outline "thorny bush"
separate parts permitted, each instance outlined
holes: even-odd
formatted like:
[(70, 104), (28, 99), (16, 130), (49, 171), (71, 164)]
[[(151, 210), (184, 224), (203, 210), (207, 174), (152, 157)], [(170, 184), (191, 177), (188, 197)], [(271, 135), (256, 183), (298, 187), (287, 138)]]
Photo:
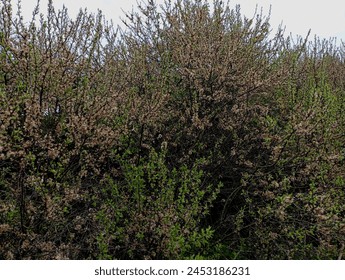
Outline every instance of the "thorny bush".
[(281, 28), (272, 36), (268, 18), (258, 13), (252, 18), (242, 17), (239, 6), (233, 9), (217, 0), (212, 5), (200, 0), (167, 1), (160, 8), (152, 1), (139, 3), (138, 12), (127, 13), (123, 29), (113, 26), (100, 14), (90, 14), (82, 10), (75, 19), (69, 18), (66, 7), (57, 11), (49, 0), (47, 15), (41, 15), (38, 4), (29, 23), (24, 22), (19, 3), (16, 16), (9, 0), (1, 0), (0, 25), (0, 203), (0, 259), (166, 259), (190, 258), (227, 259), (231, 258), (268, 259), (342, 259), (345, 244), (344, 113), (344, 48), (335, 46), (334, 42), (285, 37)]

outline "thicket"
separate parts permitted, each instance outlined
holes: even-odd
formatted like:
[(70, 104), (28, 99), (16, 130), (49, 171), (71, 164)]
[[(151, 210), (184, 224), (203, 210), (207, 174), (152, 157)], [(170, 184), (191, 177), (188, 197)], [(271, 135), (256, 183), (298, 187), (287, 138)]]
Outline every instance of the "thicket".
[(344, 253), (345, 237), (345, 112), (345, 85), (344, 48), (336, 46), (332, 40), (284, 37), (282, 28), (272, 35), (268, 17), (258, 13), (252, 18), (242, 17), (239, 7), (232, 9), (216, 0), (211, 8), (208, 3), (200, 0), (178, 0), (159, 7), (152, 1), (140, 4), (139, 11), (126, 14), (125, 28), (121, 29), (106, 21), (101, 13), (91, 15), (82, 9), (75, 20), (70, 18), (65, 7), (57, 12), (50, 0), (46, 17), (41, 15), (37, 6), (29, 23), (25, 23), (18, 3), (18, 13), (14, 16), (10, 0), (1, 0), (0, 31), (0, 259), (191, 259), (341, 259)]

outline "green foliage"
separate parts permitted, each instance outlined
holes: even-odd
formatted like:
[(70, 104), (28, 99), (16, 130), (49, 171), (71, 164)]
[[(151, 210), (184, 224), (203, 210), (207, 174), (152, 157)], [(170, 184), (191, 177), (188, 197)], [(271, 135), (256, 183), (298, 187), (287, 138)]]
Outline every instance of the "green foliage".
[(210, 185), (204, 185), (202, 181), (204, 176), (200, 169), (202, 161), (198, 161), (189, 169), (184, 165), (179, 168), (170, 170), (166, 161), (166, 149), (158, 153), (152, 150), (146, 160), (142, 159), (137, 165), (129, 163), (128, 154), (119, 158), (120, 165), (124, 172), (122, 180), (117, 180), (107, 177), (102, 184), (102, 189), (105, 199), (97, 215), (100, 223), (101, 232), (98, 238), (98, 244), (101, 258), (112, 256), (116, 258), (161, 258), (165, 259), (174, 258), (184, 258), (196, 252), (202, 253), (213, 233), (210, 227), (200, 228), (201, 218), (208, 214), (209, 209), (217, 194), (220, 187), (215, 188)]

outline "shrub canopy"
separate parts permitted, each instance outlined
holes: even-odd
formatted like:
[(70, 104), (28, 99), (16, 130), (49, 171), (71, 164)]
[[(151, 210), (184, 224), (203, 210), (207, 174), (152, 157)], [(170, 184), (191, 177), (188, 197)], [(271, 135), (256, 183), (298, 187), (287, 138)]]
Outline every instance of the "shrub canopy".
[(40, 15), (38, 4), (29, 23), (24, 23), (20, 9), (17, 15), (13, 15), (11, 1), (1, 0), (0, 13), (0, 200), (0, 258), (6, 259), (236, 259), (342, 259), (345, 241), (345, 203), (344, 152), (345, 118), (344, 49), (327, 40), (285, 37), (281, 28), (273, 35), (268, 18), (260, 13), (249, 19), (241, 15), (239, 5), (234, 9), (216, 0), (211, 8), (207, 1), (187, 0), (168, 1), (160, 8), (152, 0), (139, 4), (139, 11), (126, 14), (125, 28), (115, 27), (100, 14), (91, 14), (81, 10), (75, 19), (70, 19), (66, 8), (57, 11), (49, 0), (47, 17)]

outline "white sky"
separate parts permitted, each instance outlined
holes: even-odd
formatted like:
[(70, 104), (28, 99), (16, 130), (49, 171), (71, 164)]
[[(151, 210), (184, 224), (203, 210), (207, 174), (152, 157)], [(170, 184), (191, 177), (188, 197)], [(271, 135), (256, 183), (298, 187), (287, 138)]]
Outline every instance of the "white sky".
[[(241, 13), (250, 18), (254, 13), (256, 5), (263, 8), (263, 14), (268, 16), (270, 4), (271, 6), (271, 25), (275, 31), (277, 27), (281, 22), (286, 28), (286, 36), (291, 32), (294, 36), (299, 35), (305, 36), (310, 28), (312, 32), (311, 40), (315, 34), (323, 38), (337, 37), (338, 43), (342, 40), (345, 41), (345, 1), (343, 0), (282, 0), (230, 0), (231, 7), (235, 7), (236, 3), (241, 5)], [(107, 19), (112, 19), (116, 25), (120, 22), (120, 17), (124, 18), (124, 14), (122, 10), (129, 11), (137, 6), (137, 0), (53, 0), (55, 8), (61, 8), (63, 4), (68, 8), (70, 16), (74, 17), (81, 7), (87, 8), (89, 12), (95, 12), (100, 8)], [(22, 0), (22, 8), (24, 12), (24, 16), (30, 16), (37, 0)], [(48, 0), (41, 0), (41, 11), (46, 11)], [(163, 3), (165, 0), (156, 0), (157, 3)], [(13, 4), (16, 4), (17, 0), (12, 0)]]

